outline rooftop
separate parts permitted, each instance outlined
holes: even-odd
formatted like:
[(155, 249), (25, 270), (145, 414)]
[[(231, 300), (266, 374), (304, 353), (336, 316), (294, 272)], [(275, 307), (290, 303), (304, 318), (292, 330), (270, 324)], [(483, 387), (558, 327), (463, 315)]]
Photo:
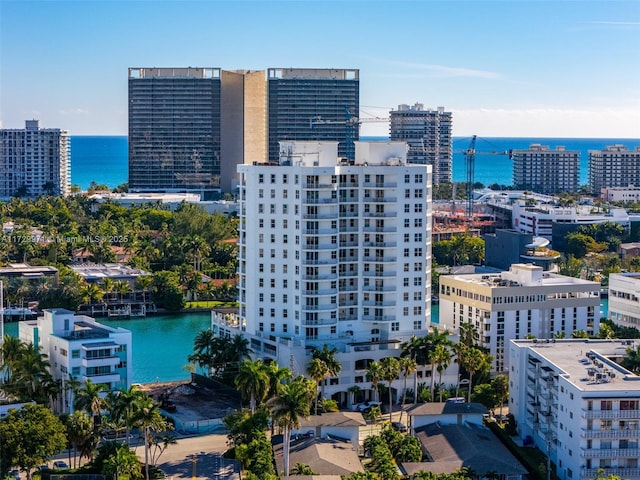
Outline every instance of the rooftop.
[(360, 412), (328, 412), (321, 415), (315, 415), (302, 419), (300, 423), (301, 428), (328, 426), (337, 427), (354, 427), (367, 426), (363, 416)]
[(423, 470), (438, 474), (443, 473), (452, 473), (466, 466), (481, 475), (492, 471), (504, 475), (526, 475), (527, 471), (497, 438), (485, 427), (470, 424), (458, 425), (442, 425), (434, 423), (416, 430), (416, 435), (422, 444), (423, 450), (432, 461), (412, 463), (404, 462), (403, 467), (408, 476)]
[[(331, 439), (311, 438), (305, 437), (300, 439), (291, 441), (290, 452), (290, 469), (297, 463), (302, 463), (308, 465), (314, 473), (321, 475), (349, 475), (353, 472), (360, 472), (364, 471), (358, 456), (351, 443)], [(283, 452), (282, 435), (273, 436), (274, 452), (278, 471), (283, 472)]]
[(625, 358), (627, 348), (637, 349), (640, 345), (640, 340), (612, 340), (572, 339), (551, 341), (550, 340), (511, 340), (514, 344), (520, 347), (528, 347), (539, 356), (559, 370), (553, 373), (559, 375), (582, 391), (619, 391), (640, 390), (640, 377), (625, 369), (613, 360)]
[(109, 263), (105, 264), (93, 264), (71, 265), (70, 268), (75, 272), (87, 280), (100, 280), (106, 278), (118, 278), (122, 279), (131, 278), (136, 278), (142, 276), (147, 276), (151, 274), (143, 270), (122, 264), (116, 264)]
[(437, 402), (429, 402), (412, 407), (408, 411), (408, 416), (429, 415), (456, 414), (483, 414), (487, 413), (487, 409), (482, 404), (473, 402), (469, 403)]

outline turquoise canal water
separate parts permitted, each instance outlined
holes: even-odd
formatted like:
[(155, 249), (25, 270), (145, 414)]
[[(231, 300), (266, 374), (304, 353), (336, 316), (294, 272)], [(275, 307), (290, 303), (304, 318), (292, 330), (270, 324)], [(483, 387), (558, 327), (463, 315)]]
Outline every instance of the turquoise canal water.
[[(147, 383), (185, 380), (189, 379), (189, 373), (183, 368), (187, 363), (187, 356), (193, 352), (193, 341), (198, 332), (210, 328), (210, 313), (191, 313), (193, 314), (151, 316), (143, 318), (111, 320), (107, 319), (98, 319), (99, 322), (112, 327), (122, 327), (132, 331), (133, 365), (132, 383)], [(18, 333), (18, 323), (5, 323), (5, 333), (15, 337)], [(432, 309), (432, 323), (439, 323), (439, 306), (434, 305)], [(608, 308), (608, 299), (602, 299), (600, 316), (606, 316)]]

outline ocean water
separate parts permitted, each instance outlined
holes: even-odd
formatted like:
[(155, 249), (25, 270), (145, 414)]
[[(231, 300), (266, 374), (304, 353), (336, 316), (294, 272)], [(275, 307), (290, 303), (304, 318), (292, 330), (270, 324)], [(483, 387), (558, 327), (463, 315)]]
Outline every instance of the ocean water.
[[(478, 137), (476, 144), (475, 171), (475, 181), (487, 186), (491, 184), (512, 185), (512, 163), (508, 155), (494, 153), (518, 149), (526, 149), (533, 143), (543, 144), (553, 150), (558, 146), (563, 146), (568, 150), (576, 150), (580, 152), (580, 185), (588, 184), (588, 150), (598, 150), (614, 144), (622, 144), (631, 150), (640, 145), (640, 139), (530, 138), (490, 137)], [(93, 181), (100, 184), (104, 184), (112, 188), (126, 182), (128, 177), (128, 144), (126, 136), (71, 136), (72, 165), (71, 176), (72, 183), (86, 190)], [(455, 182), (466, 182), (465, 152), (471, 141), (471, 137), (453, 137), (453, 160), (452, 177)], [(385, 140), (385, 137), (360, 137), (364, 141)]]

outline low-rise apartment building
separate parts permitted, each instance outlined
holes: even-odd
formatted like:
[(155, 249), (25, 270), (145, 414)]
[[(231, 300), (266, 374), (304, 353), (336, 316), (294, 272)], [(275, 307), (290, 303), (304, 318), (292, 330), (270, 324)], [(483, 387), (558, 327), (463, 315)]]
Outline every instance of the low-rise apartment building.
[[(93, 318), (82, 315), (76, 315), (71, 311), (64, 309), (45, 309), (43, 316), (34, 320), (19, 322), (19, 338), (23, 341), (41, 348), (40, 352), (47, 355), (51, 366), (50, 370), (54, 380), (60, 380), (63, 384), (73, 378), (82, 384), (88, 379), (97, 384), (104, 384), (108, 390), (116, 390), (130, 387), (132, 375), (132, 336), (130, 331), (120, 327), (114, 328), (96, 322)], [(58, 411), (65, 412), (72, 411), (73, 405), (72, 391), (64, 388)]]
[(514, 340), (510, 342), (509, 409), (516, 419), (519, 438), (526, 443), (533, 443), (549, 456), (555, 467), (557, 477), (568, 480), (585, 480), (612, 475), (631, 480), (640, 480), (639, 460), (640, 456), (640, 376), (634, 374), (619, 365), (628, 348), (638, 349), (640, 340), (577, 340)]
[(487, 348), (494, 358), (493, 371), (502, 372), (508, 370), (508, 359), (506, 350), (509, 340), (525, 338), (529, 336), (546, 339), (564, 335), (568, 338), (574, 330), (583, 330), (591, 335), (598, 332), (599, 295), (600, 287), (599, 283), (543, 271), (542, 267), (526, 264), (513, 264), (509, 271), (493, 274), (444, 275), (440, 277), (440, 326), (456, 334), (461, 324), (470, 322), (477, 329), (480, 344)]

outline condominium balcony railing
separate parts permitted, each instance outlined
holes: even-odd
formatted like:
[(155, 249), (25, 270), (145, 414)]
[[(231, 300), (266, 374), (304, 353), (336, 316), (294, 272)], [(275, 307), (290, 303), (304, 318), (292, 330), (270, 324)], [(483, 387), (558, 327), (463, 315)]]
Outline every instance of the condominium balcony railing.
[(640, 437), (640, 429), (637, 428), (633, 429), (619, 429), (597, 430), (589, 430), (583, 428), (581, 435), (582, 436), (588, 439), (606, 439), (627, 438)]
[(619, 467), (615, 468), (602, 468), (582, 469), (580, 476), (580, 480), (586, 480), (596, 478), (607, 478), (612, 475), (617, 477), (626, 479), (629, 478), (636, 478), (640, 476), (640, 468), (634, 468)]
[(640, 449), (636, 448), (630, 449), (596, 449), (592, 448), (587, 450), (581, 450), (581, 456), (587, 458), (636, 458), (640, 457)]
[(640, 419), (640, 410), (590, 410), (582, 409), (582, 417), (588, 419), (614, 419), (618, 418), (623, 419)]

